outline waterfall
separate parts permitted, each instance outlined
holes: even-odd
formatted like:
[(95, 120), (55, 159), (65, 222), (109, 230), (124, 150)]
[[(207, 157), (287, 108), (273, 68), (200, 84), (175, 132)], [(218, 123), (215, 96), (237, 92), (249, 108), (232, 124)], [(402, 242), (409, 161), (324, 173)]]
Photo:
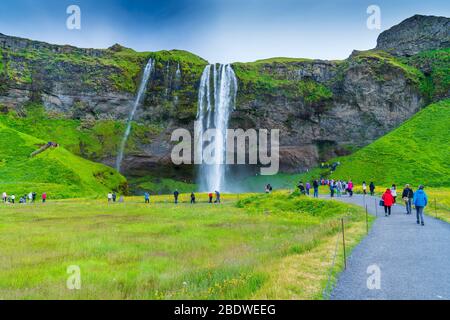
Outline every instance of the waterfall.
[(149, 60), (144, 70), (141, 81), (135, 101), (133, 107), (130, 112), (127, 122), (126, 127), (121, 143), (119, 147), (118, 153), (116, 161), (116, 169), (120, 172), (122, 162), (124, 153), (125, 146), (131, 131), (131, 124), (137, 109), (144, 97), (147, 86), (148, 81), (153, 68), (154, 63), (153, 59), (149, 59)]
[[(195, 137), (197, 143), (196, 156), (201, 162), (198, 179), (200, 190), (209, 192), (218, 191), (223, 191), (227, 189), (225, 157), (226, 157), (226, 144), (228, 124), (231, 111), (235, 108), (235, 102), (237, 91), (237, 80), (234, 71), (230, 65), (214, 65), (206, 66), (201, 77), (199, 91), (198, 101), (197, 130), (200, 136)], [(204, 132), (209, 129), (216, 129), (217, 133), (216, 138), (211, 143), (213, 144), (214, 164), (208, 164), (204, 163), (203, 152), (206, 146), (200, 140)]]

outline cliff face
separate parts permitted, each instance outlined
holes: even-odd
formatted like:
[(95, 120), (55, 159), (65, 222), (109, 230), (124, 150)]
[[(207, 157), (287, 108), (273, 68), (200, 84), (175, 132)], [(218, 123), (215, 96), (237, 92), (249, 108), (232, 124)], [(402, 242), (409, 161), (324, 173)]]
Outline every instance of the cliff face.
[(394, 55), (403, 56), (411, 56), (417, 54), (422, 51), (429, 50), (442, 49), (450, 47), (450, 19), (443, 17), (416, 15), (405, 20), (399, 24), (386, 31), (381, 33), (377, 41), (377, 49), (387, 51)]
[[(58, 46), (0, 35), (0, 113), (13, 114), (18, 118), (28, 116), (27, 106), (31, 103), (43, 105), (48, 118), (76, 122), (80, 131), (80, 141), (70, 141), (73, 145), (72, 151), (90, 159), (112, 165), (125, 120), (132, 105), (143, 67), (150, 57), (155, 60), (155, 67), (147, 88), (146, 97), (135, 118), (138, 124), (125, 154), (123, 168), (128, 175), (163, 174), (188, 177), (192, 175), (192, 167), (176, 168), (170, 162), (170, 135), (176, 127), (192, 129), (196, 117), (198, 89), (201, 73), (208, 62), (186, 51), (138, 52), (117, 45), (105, 50), (81, 49), (68, 46)], [(281, 129), (281, 169), (289, 172), (307, 169), (333, 156), (346, 154), (392, 130), (415, 113), (433, 97), (429, 87), (434, 81), (432, 75), (437, 66), (430, 66), (414, 56), (409, 60), (394, 57), (380, 48), (389, 48), (389, 31), (380, 35), (379, 50), (355, 52), (345, 61), (329, 61), (283, 58), (277, 58), (247, 63), (233, 63), (239, 86), (236, 108), (231, 117), (231, 128)], [(435, 48), (434, 44), (420, 45), (413, 39), (414, 45), (406, 45), (407, 39), (399, 47), (417, 50)], [(440, 17), (427, 30), (442, 30), (443, 24), (448, 29), (448, 19), (443, 23)], [(448, 83), (439, 80), (439, 97), (448, 95)], [(99, 136), (98, 127), (108, 121), (115, 127)], [(445, 32), (436, 34), (440, 47), (445, 45)], [(409, 38), (409, 32), (397, 30), (396, 34)], [(444, 51), (443, 58), (448, 66), (448, 51)]]

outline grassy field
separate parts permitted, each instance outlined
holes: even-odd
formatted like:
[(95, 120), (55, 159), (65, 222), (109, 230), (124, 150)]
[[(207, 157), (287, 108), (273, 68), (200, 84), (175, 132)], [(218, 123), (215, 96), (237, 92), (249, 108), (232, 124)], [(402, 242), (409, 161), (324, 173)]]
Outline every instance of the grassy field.
[[(224, 202), (219, 205), (205, 203), (206, 195), (199, 195), (200, 202), (194, 205), (188, 204), (188, 195), (181, 195), (182, 204), (174, 205), (170, 196), (153, 196), (151, 205), (145, 205), (142, 198), (126, 198), (125, 203), (108, 204), (99, 200), (64, 200), (43, 204), (8, 206), (1, 204), (0, 225), (0, 299), (245, 299), (261, 298), (284, 299), (321, 299), (330, 271), (332, 282), (342, 267), (342, 247), (338, 245), (338, 254), (335, 267), (330, 270), (336, 242), (340, 237), (340, 218), (345, 217), (348, 251), (365, 235), (365, 216), (360, 208), (333, 201), (321, 201), (280, 192), (270, 195), (223, 195)], [(66, 289), (67, 268), (72, 265), (80, 266), (82, 290)]]

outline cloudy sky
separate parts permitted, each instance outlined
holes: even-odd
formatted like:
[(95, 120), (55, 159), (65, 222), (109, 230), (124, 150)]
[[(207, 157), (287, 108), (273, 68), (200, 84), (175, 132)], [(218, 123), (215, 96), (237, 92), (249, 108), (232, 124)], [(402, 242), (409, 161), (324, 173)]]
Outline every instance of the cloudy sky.
[[(406, 18), (415, 14), (450, 16), (450, 2), (446, 0), (372, 0), (368, 1), (360, 0), (167, 0), (161, 1), (143, 0), (0, 0), (0, 33), (60, 44), (68, 44), (83, 47), (105, 48), (117, 43), (141, 51), (155, 51), (165, 49), (182, 49), (191, 51), (212, 62), (253, 61), (259, 59), (278, 56), (335, 59), (346, 58), (353, 49), (369, 49), (374, 47), (379, 33)], [(78, 5), (81, 10), (81, 30), (70, 30), (65, 26), (68, 15), (65, 11), (69, 5)], [(366, 27), (367, 9), (371, 5), (378, 5), (381, 10), (381, 30), (371, 30)]]

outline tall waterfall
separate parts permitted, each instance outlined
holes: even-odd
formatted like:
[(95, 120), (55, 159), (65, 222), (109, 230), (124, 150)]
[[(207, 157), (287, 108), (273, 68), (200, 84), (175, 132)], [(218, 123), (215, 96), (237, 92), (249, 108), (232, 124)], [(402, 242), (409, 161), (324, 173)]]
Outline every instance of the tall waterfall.
[(131, 131), (131, 124), (137, 109), (143, 99), (149, 78), (153, 68), (154, 63), (153, 59), (149, 59), (149, 60), (144, 70), (139, 88), (133, 107), (130, 112), (127, 122), (126, 127), (121, 143), (119, 147), (118, 153), (116, 161), (116, 169), (120, 172), (122, 162), (125, 148), (127, 140)]
[[(237, 80), (234, 71), (230, 65), (218, 65), (215, 64), (206, 66), (201, 77), (198, 100), (197, 129), (200, 136), (196, 137), (197, 141), (196, 157), (202, 161), (198, 173), (198, 182), (201, 191), (223, 191), (227, 190), (225, 156), (226, 158), (226, 144), (228, 124), (231, 111), (235, 108), (235, 103), (237, 91)], [(219, 134), (214, 141), (210, 142), (214, 145), (213, 151), (214, 159), (214, 164), (206, 164), (203, 160), (203, 152), (206, 146), (199, 140), (203, 134), (208, 129), (216, 129)]]

